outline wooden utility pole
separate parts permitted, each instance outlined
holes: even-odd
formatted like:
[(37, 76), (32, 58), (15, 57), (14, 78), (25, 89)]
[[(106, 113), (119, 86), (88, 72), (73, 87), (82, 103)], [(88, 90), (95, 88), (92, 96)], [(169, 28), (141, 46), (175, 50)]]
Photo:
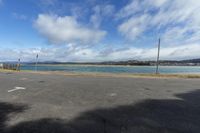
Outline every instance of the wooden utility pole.
[(159, 37), (158, 48), (157, 60), (156, 65), (156, 74), (159, 74), (159, 62), (160, 50), (160, 39)]

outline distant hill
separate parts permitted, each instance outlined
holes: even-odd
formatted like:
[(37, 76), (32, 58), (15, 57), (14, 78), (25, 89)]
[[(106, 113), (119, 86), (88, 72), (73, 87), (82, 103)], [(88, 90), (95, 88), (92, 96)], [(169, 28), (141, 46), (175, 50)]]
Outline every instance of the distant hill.
[[(38, 62), (38, 64), (53, 64), (57, 65), (62, 64), (71, 64), (88, 65), (130, 65), (147, 66), (151, 66), (156, 65), (156, 61), (144, 61), (132, 60), (128, 60), (126, 61), (113, 61), (97, 62), (62, 62), (50, 61)], [(192, 59), (184, 60), (176, 61), (178, 60), (160, 60), (159, 63), (160, 65), (171, 66), (200, 66), (200, 58), (196, 59)], [(21, 62), (21, 64), (28, 64), (32, 65), (36, 63), (34, 62)], [(16, 62), (6, 62), (9, 63), (18, 63)]]
[(199, 59), (195, 59), (183, 60), (180, 62), (191, 63), (200, 63), (200, 57)]

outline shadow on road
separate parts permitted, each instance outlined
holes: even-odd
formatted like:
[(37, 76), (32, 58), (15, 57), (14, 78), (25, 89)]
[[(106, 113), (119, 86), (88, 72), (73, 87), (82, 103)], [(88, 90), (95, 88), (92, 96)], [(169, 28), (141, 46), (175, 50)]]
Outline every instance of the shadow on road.
[(28, 106), (24, 105), (17, 104), (15, 105), (7, 103), (1, 102), (0, 103), (0, 133), (4, 132), (4, 131), (6, 128), (6, 123), (9, 119), (9, 116), (10, 114), (21, 113), (25, 110), (28, 109)]
[(79, 116), (74, 119), (70, 120), (60, 119), (53, 119), (49, 118), (32, 121), (23, 122), (18, 124), (11, 127), (6, 127), (7, 116), (11, 113), (19, 113), (26, 109), (24, 106), (14, 105), (9, 104), (5, 103), (0, 103), (0, 131), (6, 133), (200, 133), (200, 90), (182, 94), (177, 94), (177, 99), (151, 100), (146, 100), (139, 103), (133, 105), (121, 106), (114, 108), (102, 109), (98, 109), (90, 111), (83, 113)]

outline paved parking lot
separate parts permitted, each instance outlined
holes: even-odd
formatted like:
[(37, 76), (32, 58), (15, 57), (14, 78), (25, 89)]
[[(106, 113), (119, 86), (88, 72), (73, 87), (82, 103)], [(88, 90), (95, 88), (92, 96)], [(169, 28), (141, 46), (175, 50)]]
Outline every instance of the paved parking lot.
[(118, 133), (125, 132), (130, 133), (134, 132), (141, 133), (160, 132), (171, 133), (176, 132), (195, 133), (200, 132), (200, 79), (173, 79), (143, 78), (127, 78), (83, 76), (70, 76), (47, 74), (38, 74), (22, 72), (18, 73), (6, 72), (0, 72), (0, 132), (11, 133), (95, 133)]

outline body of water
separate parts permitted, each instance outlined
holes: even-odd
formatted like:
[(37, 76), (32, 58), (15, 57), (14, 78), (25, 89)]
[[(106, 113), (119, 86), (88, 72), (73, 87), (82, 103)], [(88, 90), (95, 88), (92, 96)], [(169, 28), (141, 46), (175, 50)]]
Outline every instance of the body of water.
[[(84, 65), (38, 65), (37, 68), (38, 71), (57, 71), (76, 72), (92, 72), (111, 73), (155, 73), (156, 67), (154, 66), (96, 66), (88, 65), (90, 66)], [(159, 72), (167, 74), (167, 73), (172, 74), (183, 73), (200, 74), (200, 66), (160, 66), (159, 68)], [(35, 65), (22, 65), (21, 68), (23, 70), (35, 70)]]

